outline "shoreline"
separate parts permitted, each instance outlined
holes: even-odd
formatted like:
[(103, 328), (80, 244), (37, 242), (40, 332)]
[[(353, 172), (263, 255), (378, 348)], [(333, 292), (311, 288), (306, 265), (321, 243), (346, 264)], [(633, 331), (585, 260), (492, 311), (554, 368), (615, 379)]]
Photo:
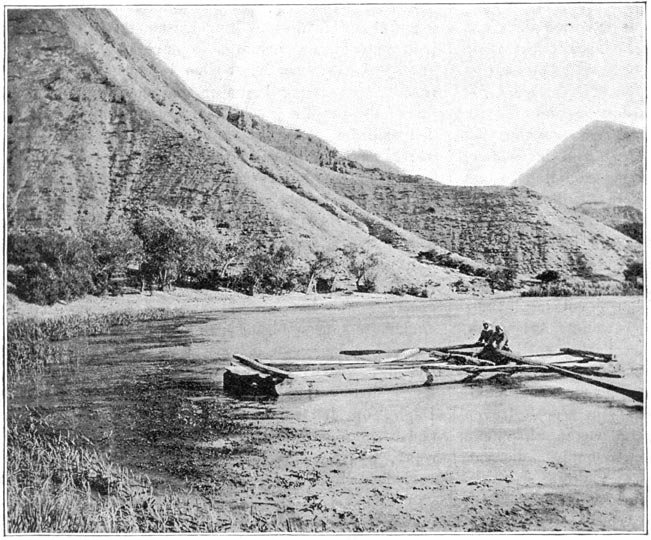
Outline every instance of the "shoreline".
[[(157, 519), (154, 514), (188, 515), (186, 533), (386, 533), (397, 534), (420, 533), (579, 533), (607, 531), (633, 532), (642, 519), (642, 488), (637, 481), (626, 484), (625, 492), (604, 488), (594, 465), (558, 454), (553, 446), (544, 446), (517, 467), (506, 462), (469, 469), (445, 458), (446, 440), (427, 447), (442, 460), (435, 468), (421, 462), (418, 472), (390, 473), (390, 465), (405, 454), (399, 435), (361, 425), (345, 430), (308, 420), (329, 407), (347, 411), (345, 397), (334, 397), (330, 405), (309, 400), (293, 405), (231, 400), (201, 383), (203, 370), (184, 372), (184, 380), (170, 397), (167, 371), (153, 362), (151, 372), (116, 355), (110, 372), (122, 365), (127, 370), (123, 375), (147, 373), (147, 377), (121, 376), (103, 390), (99, 403), (111, 403), (118, 395), (126, 404), (113, 405), (111, 414), (100, 414), (101, 406), (86, 412), (84, 397), (78, 404), (80, 413), (70, 416), (70, 410), (41, 401), (39, 412), (60, 433), (68, 432), (91, 441), (107, 468), (125, 471), (121, 481), (130, 490), (138, 488), (130, 479), (146, 477), (153, 489), (153, 513), (142, 513), (141, 534)], [(507, 300), (514, 294), (483, 297), (473, 295), (428, 299), (375, 294), (308, 295), (297, 293), (279, 296), (248, 297), (237, 293), (178, 290), (172, 292), (86, 299), (50, 307), (25, 305), (41, 317), (92, 316), (130, 309), (134, 312), (164, 307), (180, 317), (194, 313), (299, 309), (344, 309), (349, 306), (456, 301), (457, 321), (478, 301)], [(512, 396), (492, 396), (481, 387), (441, 387), (443, 392), (455, 392), (439, 400), (446, 405), (450, 418), (470, 423), (465, 428), (468, 433), (476, 432), (470, 415), (461, 420), (454, 410), (473, 410), (477, 402), (486, 414), (502, 415), (494, 400), (522, 404)], [(76, 502), (69, 511), (97, 521), (114, 503), (141, 509), (139, 492), (130, 491), (132, 498), (96, 497), (105, 508), (89, 514), (85, 506), (88, 494), (75, 488), (66, 494)], [(33, 469), (13, 471), (13, 501), (20, 492), (26, 508), (43, 497), (56, 502), (56, 492), (47, 492), (36, 482), (31, 492), (19, 481)], [(408, 398), (411, 392), (365, 394), (354, 406), (380, 412), (392, 396)], [(95, 395), (97, 377), (92, 367), (61, 395)], [(28, 381), (22, 392), (13, 394), (8, 406), (14, 414), (23, 410), (21, 404), (33, 402), (34, 383)], [(89, 530), (69, 531), (120, 534), (133, 529), (101, 529), (89, 522)], [(427, 441), (436, 443), (436, 422), (425, 422), (423, 429), (434, 433)], [(404, 400), (419, 404), (412, 412), (420, 422), (423, 399)], [(25, 443), (12, 451), (31, 452), (31, 439), (25, 437)], [(55, 459), (74, 443), (65, 438), (62, 451), (51, 452)], [(117, 424), (128, 431), (117, 438), (110, 434)], [(55, 461), (42, 470), (69, 470)], [(124, 409), (133, 425), (117, 422)], [(312, 406), (312, 412), (296, 416), (303, 406)], [(526, 428), (531, 420), (523, 418), (514, 425)], [(80, 474), (95, 475), (94, 468), (78, 470)], [(37, 425), (36, 437), (47, 436)], [(541, 399), (524, 393), (523, 400)], [(438, 403), (429, 409), (440, 414)], [(137, 400), (140, 404), (128, 406), (128, 400)], [(136, 362), (149, 362), (134, 355)], [(535, 303), (543, 298), (525, 298)]]
[(287, 309), (309, 309), (314, 308), (335, 309), (353, 306), (387, 304), (413, 302), (413, 303), (489, 299), (500, 299), (520, 297), (519, 292), (500, 292), (493, 295), (461, 294), (451, 292), (447, 295), (425, 298), (406, 295), (402, 296), (384, 293), (341, 292), (308, 294), (295, 292), (279, 295), (269, 295), (265, 294), (250, 296), (230, 291), (218, 291), (177, 288), (173, 291), (167, 292), (155, 291), (151, 294), (147, 293), (99, 297), (89, 296), (66, 303), (57, 303), (51, 306), (43, 306), (26, 303), (9, 292), (6, 296), (6, 315), (8, 320), (25, 319), (42, 320), (68, 316), (79, 316), (104, 315), (120, 312), (139, 312), (151, 309), (165, 309), (179, 314), (219, 312), (260, 312)]

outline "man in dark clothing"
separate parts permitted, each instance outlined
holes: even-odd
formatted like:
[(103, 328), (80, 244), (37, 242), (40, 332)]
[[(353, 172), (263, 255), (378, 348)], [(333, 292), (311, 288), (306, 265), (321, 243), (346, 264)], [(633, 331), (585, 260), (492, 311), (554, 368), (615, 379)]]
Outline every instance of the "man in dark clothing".
[(508, 338), (503, 329), (500, 325), (496, 325), (495, 330), (492, 335), (487, 345), (491, 345), (495, 350), (501, 350), (510, 351), (508, 344)]
[(499, 365), (508, 363), (509, 360), (502, 357), (498, 351), (510, 351), (508, 344), (508, 338), (502, 327), (498, 324), (488, 341), (481, 352), (479, 353), (478, 357), (482, 359), (490, 360)]
[(478, 345), (487, 345), (492, 336), (494, 332), (489, 321), (483, 321), (483, 328), (477, 342)]

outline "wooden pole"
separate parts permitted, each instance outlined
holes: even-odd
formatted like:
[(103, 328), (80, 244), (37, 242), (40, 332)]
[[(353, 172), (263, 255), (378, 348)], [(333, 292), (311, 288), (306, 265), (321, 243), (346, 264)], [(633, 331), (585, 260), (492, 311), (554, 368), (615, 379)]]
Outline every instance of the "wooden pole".
[(640, 403), (644, 403), (644, 392), (621, 387), (587, 377), (557, 366), (548, 364), (525, 358), (508, 351), (496, 350), (495, 353), (509, 360), (523, 365), (546, 366), (549, 370), (567, 377), (576, 379), (589, 384), (602, 388), (613, 391), (626, 396)]
[[(409, 349), (381, 350), (383, 349), (364, 349), (360, 350), (343, 350), (338, 354), (356, 356), (391, 353), (399, 353)], [(463, 344), (432, 347), (417, 347), (421, 351), (427, 352), (438, 351), (446, 351), (479, 347), (478, 343), (473, 343), (469, 344)]]

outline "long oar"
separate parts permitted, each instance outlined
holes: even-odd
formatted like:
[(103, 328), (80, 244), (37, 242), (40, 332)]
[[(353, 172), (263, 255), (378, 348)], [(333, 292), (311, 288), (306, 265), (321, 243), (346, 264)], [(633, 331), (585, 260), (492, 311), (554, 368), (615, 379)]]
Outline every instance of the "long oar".
[(637, 402), (644, 403), (644, 392), (621, 387), (587, 377), (557, 366), (540, 362), (519, 356), (511, 352), (503, 351), (500, 350), (495, 352), (507, 359), (517, 363), (525, 365), (544, 366), (550, 371), (591, 384), (598, 387), (613, 391), (631, 398)]
[[(373, 355), (374, 354), (399, 353), (410, 349), (406, 349), (401, 349), (388, 350), (376, 349), (346, 350), (341, 350), (339, 354), (353, 356)], [(471, 344), (464, 344), (444, 346), (434, 347), (418, 347), (419, 350), (427, 352), (436, 351), (445, 351), (469, 348), (478, 346), (476, 342)]]

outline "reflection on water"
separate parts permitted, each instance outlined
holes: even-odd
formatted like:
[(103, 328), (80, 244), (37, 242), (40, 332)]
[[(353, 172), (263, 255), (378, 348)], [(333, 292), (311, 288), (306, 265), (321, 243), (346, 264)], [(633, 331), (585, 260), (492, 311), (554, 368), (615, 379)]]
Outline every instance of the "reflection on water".
[[(266, 418), (289, 418), (315, 428), (344, 434), (359, 433), (384, 440), (384, 449), (374, 461), (359, 461), (349, 475), (390, 474), (408, 477), (454, 469), (469, 477), (517, 474), (534, 480), (536, 467), (542, 462), (562, 463), (564, 467), (591, 471), (589, 481), (596, 485), (618, 482), (644, 485), (643, 416), (638, 405), (627, 398), (571, 379), (543, 377), (512, 378), (496, 382), (355, 395), (287, 397), (275, 401), (243, 402), (224, 396), (221, 389), (222, 370), (234, 352), (262, 358), (314, 359), (331, 357), (342, 349), (381, 348), (390, 349), (474, 341), (482, 320), (487, 318), (506, 327), (514, 351), (525, 353), (548, 352), (568, 347), (616, 353), (623, 377), (617, 384), (642, 389), (644, 379), (643, 298), (488, 300), (361, 306), (338, 309), (219, 313), (164, 322), (141, 323), (105, 336), (75, 340), (67, 344), (82, 358), (72, 366), (55, 366), (43, 376), (16, 386), (9, 407), (15, 412), (22, 405), (38, 406), (60, 426), (79, 430), (109, 452), (114, 460), (175, 481), (198, 477), (214, 467), (225, 448), (216, 441), (224, 437), (234, 437), (251, 422)], [(242, 452), (260, 452), (260, 448), (238, 448)]]

